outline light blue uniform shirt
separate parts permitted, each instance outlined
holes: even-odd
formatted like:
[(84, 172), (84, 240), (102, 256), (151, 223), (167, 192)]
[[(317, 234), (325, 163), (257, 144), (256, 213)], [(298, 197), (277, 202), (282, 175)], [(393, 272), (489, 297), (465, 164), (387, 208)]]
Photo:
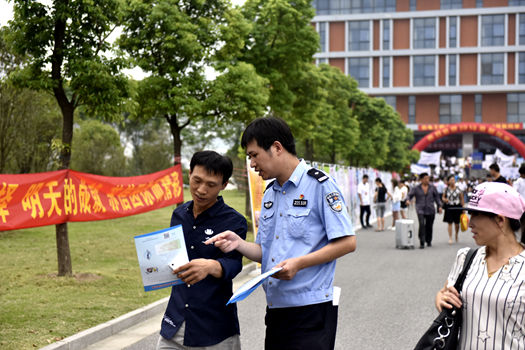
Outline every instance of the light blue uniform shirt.
[[(321, 182), (306, 173), (310, 168), (302, 160), (292, 174), (289, 180), (281, 187), (277, 181), (265, 192), (259, 222), (259, 226), (256, 242), (262, 249), (262, 272), (264, 273), (279, 263), (289, 258), (302, 256), (318, 250), (328, 244), (331, 240), (341, 237), (354, 235), (352, 224), (339, 188), (332, 179)], [(291, 280), (287, 281), (269, 278), (263, 284), (266, 294), (267, 303), (270, 308), (295, 307), (320, 303), (332, 300), (334, 275), (336, 260), (330, 262), (300, 270)]]

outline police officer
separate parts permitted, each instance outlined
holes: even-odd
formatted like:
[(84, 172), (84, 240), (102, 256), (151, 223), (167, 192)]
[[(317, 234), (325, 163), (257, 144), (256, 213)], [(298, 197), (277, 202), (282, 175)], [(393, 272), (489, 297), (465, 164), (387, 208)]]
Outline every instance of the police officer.
[(344, 200), (336, 183), (322, 172), (308, 167), (304, 161), (297, 158), (293, 136), (287, 124), (281, 119), (269, 117), (254, 120), (244, 131), (241, 142), (250, 159), (250, 164), (264, 180), (275, 178), (265, 190), (259, 224), (259, 229), (255, 243), (247, 242), (234, 233), (226, 230), (206, 243), (213, 243), (225, 252), (236, 250), (250, 259), (261, 263), (263, 273), (277, 266), (283, 269), (263, 283), (267, 301), (265, 349), (334, 349), (337, 320), (337, 306), (333, 305), (333, 283), (336, 259), (355, 250), (356, 240)]

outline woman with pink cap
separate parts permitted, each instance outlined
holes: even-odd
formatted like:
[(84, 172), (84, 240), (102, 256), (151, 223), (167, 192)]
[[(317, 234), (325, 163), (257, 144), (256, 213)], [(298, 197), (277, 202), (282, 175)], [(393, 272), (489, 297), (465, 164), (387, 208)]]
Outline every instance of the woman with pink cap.
[(458, 349), (525, 349), (525, 254), (524, 250), (525, 236), (525, 221), (521, 219), (525, 211), (525, 202), (518, 192), (508, 185), (503, 183), (487, 182), (476, 186), (467, 207), (458, 209), (468, 210), (471, 216), (469, 226), (476, 244), (480, 246), (473, 257), (462, 287), (459, 291), (454, 288), (454, 284), (462, 270), (469, 247), (459, 250), (454, 264), (444, 288), (437, 293), (435, 300), (436, 308), (441, 312), (442, 308), (459, 308), (462, 313), (462, 322)]

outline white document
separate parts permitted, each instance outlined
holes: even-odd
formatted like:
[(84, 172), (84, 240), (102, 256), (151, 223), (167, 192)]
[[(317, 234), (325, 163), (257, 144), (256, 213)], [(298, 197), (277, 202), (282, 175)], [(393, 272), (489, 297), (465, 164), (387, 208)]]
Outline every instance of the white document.
[(189, 262), (182, 227), (183, 226), (179, 225), (170, 228), (142, 235), (136, 236), (135, 241), (139, 265), (145, 291), (150, 291), (164, 288), (183, 283), (177, 276), (172, 273), (172, 270)]
[(341, 288), (337, 286), (334, 286), (333, 289), (333, 305), (338, 307), (340, 298), (341, 292)]
[(258, 276), (250, 280), (237, 289), (228, 302), (227, 305), (244, 299), (254, 291), (258, 286), (264, 282), (264, 280), (268, 278), (282, 269), (282, 267), (278, 267), (280, 268), (275, 268), (270, 270), (265, 273)]

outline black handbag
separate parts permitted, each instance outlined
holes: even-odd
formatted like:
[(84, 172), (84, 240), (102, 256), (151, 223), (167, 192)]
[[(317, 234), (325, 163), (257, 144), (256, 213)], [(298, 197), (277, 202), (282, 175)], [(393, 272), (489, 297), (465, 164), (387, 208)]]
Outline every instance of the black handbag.
[[(414, 350), (453, 350), (457, 349), (462, 321), (462, 314), (461, 310), (454, 307), (451, 309), (444, 308), (429, 328), (420, 339), (416, 345)], [(470, 249), (467, 254), (463, 268), (454, 286), (458, 292), (461, 292), (464, 281), (474, 257), (477, 249)]]

